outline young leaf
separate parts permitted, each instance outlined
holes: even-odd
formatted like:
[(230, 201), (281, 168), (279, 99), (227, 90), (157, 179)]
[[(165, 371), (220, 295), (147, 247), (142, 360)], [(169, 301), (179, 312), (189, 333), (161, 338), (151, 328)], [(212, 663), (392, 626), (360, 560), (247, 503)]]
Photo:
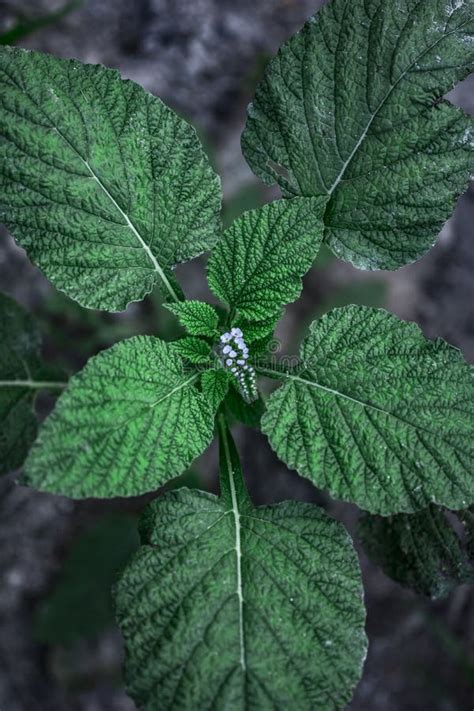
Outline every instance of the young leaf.
[(218, 314), (211, 305), (204, 302), (190, 300), (174, 304), (166, 304), (165, 307), (177, 316), (182, 326), (187, 330), (190, 335), (200, 336), (215, 337), (217, 332), (218, 320)]
[(434, 598), (445, 596), (462, 583), (474, 582), (474, 566), (469, 560), (459, 537), (451, 525), (442, 509), (435, 506), (430, 507), (416, 514), (401, 514), (386, 518), (366, 514), (359, 522), (358, 532), (370, 557), (391, 577), (401, 584), (412, 588), (416, 591)]
[(263, 339), (271, 337), (277, 323), (282, 315), (282, 309), (273, 315), (273, 316), (261, 321), (249, 321), (242, 319), (237, 319), (235, 325), (241, 329), (245, 335), (246, 343), (250, 344)]
[(126, 648), (125, 672), (128, 689), (140, 708), (198, 709), (225, 708), (252, 711), (270, 708), (328, 711), (344, 707), (360, 675), (366, 647), (361, 581), (356, 554), (344, 529), (315, 506), (293, 502), (254, 509), (246, 494), (234, 452), (227, 446), (227, 480), (221, 500), (204, 492), (174, 491), (151, 503), (145, 516), (144, 543), (126, 569), (116, 590), (116, 609)]
[(229, 388), (230, 375), (229, 371), (222, 369), (217, 370), (213, 368), (204, 372), (201, 377), (201, 384), (203, 395), (211, 404), (214, 411), (216, 411), (221, 403), (225, 398)]
[[(301, 350), (302, 367), (299, 372), (280, 373), (285, 382), (269, 399), (262, 426), (278, 456), (289, 466), (338, 498), (356, 503), (367, 511), (383, 514), (417, 511), (434, 502), (455, 510), (474, 502), (474, 480), (472, 476), (472, 463), (474, 459), (474, 385), (473, 368), (464, 362), (459, 352), (442, 341), (428, 342), (416, 325), (405, 323), (384, 311), (362, 306), (349, 306), (332, 311), (313, 324)], [(265, 374), (265, 367), (256, 369)]]
[(6, 473), (21, 466), (30, 446), (36, 437), (37, 422), (33, 407), (33, 400), (38, 390), (44, 388), (62, 389), (66, 383), (52, 382), (45, 379), (45, 371), (40, 359), (41, 338), (38, 329), (29, 315), (9, 297), (0, 293), (0, 474)]
[(139, 336), (121, 342), (91, 359), (82, 372), (73, 377), (67, 390), (58, 401), (56, 408), (43, 425), (25, 466), (25, 482), (38, 489), (75, 498), (133, 496), (157, 489), (170, 479), (181, 474), (208, 445), (213, 437), (214, 414), (210, 405), (195, 386), (200, 374), (185, 371), (181, 360), (170, 345), (154, 337)]
[(225, 399), (225, 403), (232, 417), (245, 425), (256, 429), (260, 429), (261, 419), (265, 411), (265, 403), (260, 394), (258, 399), (251, 403), (246, 403), (234, 387), (231, 387)]
[(200, 338), (192, 337), (185, 337), (174, 342), (173, 341), (172, 347), (182, 358), (187, 360), (194, 364), (204, 364), (210, 362), (210, 353), (211, 349), (208, 343)]
[(1, 47), (0, 52), (0, 84), (1, 88), (0, 125), (3, 140), (0, 146), (0, 215), (19, 243), (55, 285), (84, 306), (112, 310), (123, 310), (130, 301), (140, 300), (157, 285), (166, 299), (178, 301), (178, 292), (171, 270), (174, 265), (199, 254), (214, 245), (219, 233), (220, 187), (193, 129), (159, 100), (131, 81), (123, 81), (116, 71), (15, 48)]
[(297, 200), (276, 201), (256, 210), (245, 213), (225, 231), (223, 239), (213, 251), (208, 268), (208, 279), (210, 287), (215, 294), (239, 313), (240, 317), (252, 321), (270, 320), (279, 315), (283, 305), (296, 299), (299, 295), (302, 287), (301, 280), (310, 267), (316, 256), (322, 236), (322, 215), (325, 199)]
[(441, 98), (474, 69), (472, 42), (474, 19), (471, 0), (332, 0), (281, 48), (276, 58), (270, 63), (251, 107), (242, 142), (243, 152), (252, 169), (266, 183), (278, 183), (286, 197), (326, 195), (329, 199), (324, 219), (328, 243), (337, 255), (361, 267), (394, 269), (421, 256), (433, 244), (440, 229), (450, 215), (456, 198), (465, 190), (472, 169), (473, 119)]

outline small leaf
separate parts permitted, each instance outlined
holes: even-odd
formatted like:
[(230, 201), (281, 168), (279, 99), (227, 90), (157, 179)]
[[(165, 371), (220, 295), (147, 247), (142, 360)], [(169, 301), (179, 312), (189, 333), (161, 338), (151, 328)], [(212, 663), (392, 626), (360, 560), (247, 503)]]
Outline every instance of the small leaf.
[(260, 321), (274, 318), (276, 314), (281, 312), (281, 307), (299, 296), (302, 286), (301, 279), (309, 269), (317, 254), (322, 237), (322, 213), (325, 203), (323, 199), (306, 200), (276, 201), (259, 209), (245, 213), (224, 232), (224, 237), (213, 252), (208, 267), (208, 279), (210, 287), (217, 296), (239, 312), (240, 317), (249, 321)]
[(445, 596), (461, 583), (474, 583), (474, 565), (469, 559), (459, 537), (451, 525), (443, 510), (435, 506), (431, 506), (425, 510), (412, 515), (402, 514), (386, 518), (367, 514), (360, 520), (358, 530), (366, 550), (375, 563), (381, 566), (385, 573), (401, 584), (412, 588), (416, 591), (434, 598)]
[(246, 343), (250, 345), (257, 341), (271, 337), (277, 323), (282, 315), (282, 310), (278, 310), (273, 316), (261, 321), (248, 321), (244, 319), (237, 319), (236, 324), (243, 332), (245, 336)]
[(456, 83), (474, 71), (472, 0), (352, 0), (332, 0), (281, 48), (269, 65), (251, 106), (242, 141), (243, 153), (254, 172), (266, 183), (278, 183), (286, 197), (305, 196), (326, 196), (329, 200), (324, 218), (326, 240), (336, 255), (366, 269), (395, 269), (422, 256), (433, 244), (443, 224), (451, 214), (455, 200), (466, 188), (472, 171), (473, 119), (443, 99)]
[(199, 373), (185, 372), (183, 364), (171, 345), (153, 337), (138, 336), (121, 342), (91, 359), (82, 372), (73, 377), (67, 390), (59, 399), (56, 408), (43, 425), (25, 466), (25, 482), (41, 490), (74, 498), (132, 496), (155, 490), (170, 479), (182, 473), (209, 444), (213, 436), (214, 414), (210, 405), (195, 386)]
[(156, 286), (167, 299), (178, 300), (179, 292), (172, 271), (173, 266), (211, 248), (219, 236), (220, 187), (193, 129), (162, 102), (131, 81), (122, 81), (117, 71), (20, 49), (0, 47), (0, 81), (2, 100), (0, 108), (0, 216), (32, 260), (57, 287), (86, 307), (113, 310), (125, 309), (129, 302), (140, 300)]
[(210, 362), (210, 355), (211, 349), (208, 343), (200, 338), (190, 337), (185, 337), (172, 343), (173, 349), (184, 359), (194, 364), (205, 364)]
[(361, 673), (366, 647), (361, 580), (357, 557), (345, 529), (315, 506), (290, 501), (276, 506), (254, 508), (246, 495), (234, 451), (229, 448), (220, 458), (228, 457), (228, 482), (221, 499), (203, 492), (173, 491), (151, 503), (145, 513), (142, 528), (144, 543), (123, 573), (116, 590), (116, 609), (126, 648), (125, 672), (128, 689), (140, 709), (231, 709), (236, 711), (286, 708), (301, 711), (331, 711), (344, 708)]
[(177, 316), (182, 326), (187, 330), (190, 335), (200, 336), (215, 337), (217, 333), (218, 319), (218, 315), (215, 309), (211, 305), (204, 302), (190, 300), (174, 304), (166, 304), (165, 307)]
[(41, 363), (40, 356), (41, 339), (38, 329), (30, 316), (17, 304), (7, 296), (0, 293), (0, 474), (6, 473), (21, 466), (32, 443), (36, 436), (37, 422), (33, 407), (33, 403), (36, 392), (40, 389), (49, 387), (62, 388), (66, 383), (49, 382), (46, 378), (46, 370)]
[(119, 570), (124, 566), (139, 545), (135, 517), (115, 513), (106, 515), (98, 522), (74, 541), (62, 567), (60, 574), (51, 592), (40, 602), (35, 614), (34, 630), (36, 638), (44, 643), (68, 645), (81, 640), (92, 638), (113, 626), (114, 619), (111, 601), (111, 587), (114, 583)]
[(230, 373), (223, 369), (217, 370), (213, 368), (204, 372), (201, 377), (201, 383), (203, 395), (211, 404), (214, 411), (216, 411), (221, 403), (224, 399), (229, 389)]
[[(313, 324), (301, 350), (301, 367), (298, 372), (279, 373), (286, 383), (269, 398), (262, 426), (278, 456), (290, 467), (311, 479), (317, 487), (328, 490), (334, 497), (353, 502), (373, 513), (387, 514), (420, 510), (431, 503), (438, 503), (452, 509), (464, 508), (474, 502), (474, 479), (472, 475), (474, 456), (474, 385), (473, 368), (464, 362), (459, 352), (442, 341), (428, 342), (417, 326), (403, 322), (384, 311), (362, 306), (349, 306), (332, 311)], [(265, 368), (259, 367), (258, 372), (265, 374)]]
[(258, 399), (251, 403), (246, 403), (234, 387), (231, 387), (225, 399), (225, 403), (233, 418), (245, 425), (256, 429), (260, 429), (261, 419), (265, 411), (265, 403), (260, 394)]

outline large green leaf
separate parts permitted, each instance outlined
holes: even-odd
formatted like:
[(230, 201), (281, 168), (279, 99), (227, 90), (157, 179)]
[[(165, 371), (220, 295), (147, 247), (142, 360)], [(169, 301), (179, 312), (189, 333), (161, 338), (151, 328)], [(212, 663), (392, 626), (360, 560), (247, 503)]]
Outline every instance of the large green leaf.
[(41, 339), (37, 327), (29, 315), (9, 297), (0, 293), (0, 475), (21, 466), (31, 444), (36, 436), (37, 422), (33, 407), (33, 400), (38, 390), (44, 388), (63, 388), (65, 383), (51, 382), (46, 379), (47, 374), (40, 360), (40, 351)]
[(214, 418), (212, 408), (195, 385), (199, 377), (198, 373), (184, 369), (183, 363), (171, 345), (153, 337), (138, 336), (121, 342), (91, 359), (82, 372), (73, 377), (67, 390), (58, 401), (56, 408), (43, 425), (25, 466), (25, 482), (39, 489), (75, 498), (133, 496), (157, 489), (170, 479), (181, 474), (212, 440)]
[(280, 376), (286, 381), (269, 399), (262, 426), (278, 456), (291, 467), (337, 498), (352, 501), (368, 511), (384, 514), (416, 511), (434, 502), (456, 510), (474, 502), (474, 385), (473, 368), (464, 362), (459, 352), (442, 341), (428, 342), (417, 326), (403, 322), (384, 311), (362, 306), (350, 306), (332, 311), (313, 324), (301, 350), (301, 368)]
[(157, 709), (225, 709), (255, 711), (266, 709), (330, 710), (344, 708), (360, 675), (366, 647), (361, 581), (356, 554), (344, 529), (315, 506), (293, 502), (254, 509), (245, 491), (232, 443), (227, 439), (221, 452), (221, 467), (226, 470), (221, 499), (202, 492), (183, 490), (173, 491), (149, 505), (143, 526), (144, 544), (125, 571), (116, 591), (116, 608), (126, 647), (125, 667), (127, 686), (138, 707), (150, 711)]
[(432, 245), (444, 221), (450, 216), (456, 198), (464, 191), (472, 169), (473, 121), (441, 97), (474, 69), (474, 12), (472, 0), (333, 0), (281, 48), (276, 58), (270, 63), (251, 107), (242, 147), (251, 168), (267, 183), (278, 183), (287, 197), (325, 195), (330, 198), (325, 214), (326, 238), (337, 255), (363, 268), (396, 268), (419, 257)]
[(171, 270), (175, 264), (195, 256), (214, 245), (219, 233), (220, 188), (218, 179), (211, 168), (193, 129), (159, 100), (131, 81), (122, 81), (117, 71), (4, 46), (0, 51), (0, 130), (0, 215), (19, 243), (56, 286), (85, 306), (113, 310), (124, 309), (130, 301), (140, 300), (157, 285), (165, 297), (177, 301), (177, 289)]
[(294, 300), (299, 296), (302, 286), (301, 279), (309, 269), (317, 254), (322, 235), (322, 215), (325, 203), (324, 199), (303, 200), (297, 199), (290, 201), (276, 201), (259, 209), (245, 213), (226, 230), (223, 238), (212, 253), (208, 268), (208, 279), (211, 288), (216, 295), (238, 312), (241, 317), (250, 321), (270, 320), (280, 313), (283, 305)]
[(416, 591), (434, 598), (447, 595), (457, 586), (464, 583), (474, 583), (474, 566), (467, 553), (461, 539), (444, 511), (435, 505), (415, 514), (400, 514), (389, 517), (383, 517), (367, 514), (360, 520), (358, 530), (366, 550), (375, 563), (381, 566), (385, 573), (401, 584), (412, 588)]

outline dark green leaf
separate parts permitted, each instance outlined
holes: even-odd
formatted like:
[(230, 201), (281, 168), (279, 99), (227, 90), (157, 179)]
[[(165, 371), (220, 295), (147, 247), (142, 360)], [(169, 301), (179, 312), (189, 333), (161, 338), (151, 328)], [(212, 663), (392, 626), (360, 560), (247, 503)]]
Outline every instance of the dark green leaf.
[(116, 607), (125, 642), (127, 687), (140, 709), (226, 709), (252, 711), (280, 708), (329, 711), (344, 708), (359, 677), (366, 649), (361, 579), (356, 555), (345, 530), (314, 505), (292, 502), (254, 509), (246, 494), (231, 441), (221, 451), (221, 466), (227, 469), (222, 499), (200, 492), (174, 491), (149, 505), (142, 529), (145, 540), (118, 584)]
[(251, 403), (246, 403), (234, 387), (231, 387), (225, 399), (225, 403), (233, 418), (247, 426), (257, 429), (260, 428), (261, 419), (265, 411), (265, 403), (260, 394), (258, 399)]
[(459, 585), (468, 582), (474, 583), (474, 566), (469, 560), (460, 538), (453, 528), (444, 511), (437, 507), (431, 506), (427, 509), (415, 514), (401, 514), (386, 518), (366, 514), (359, 523), (359, 534), (370, 557), (383, 568), (385, 573), (403, 585), (410, 587), (416, 591), (434, 598), (446, 595)]
[(208, 268), (208, 279), (210, 287), (215, 294), (239, 313), (240, 317), (249, 321), (271, 320), (279, 316), (282, 306), (298, 298), (302, 287), (301, 279), (309, 269), (317, 254), (322, 237), (322, 214), (325, 203), (324, 199), (305, 200), (298, 199), (276, 201), (259, 209), (245, 213), (224, 232), (224, 237), (213, 251)]
[(333, 310), (311, 326), (310, 334), (302, 346), (300, 372), (281, 373), (286, 383), (269, 398), (262, 426), (278, 456), (289, 466), (338, 498), (356, 503), (365, 510), (382, 514), (417, 511), (434, 502), (453, 509), (464, 508), (474, 502), (474, 479), (472, 475), (474, 456), (474, 385), (473, 368), (464, 362), (460, 353), (442, 341), (428, 342), (417, 326), (403, 322), (384, 311), (362, 306), (350, 306)]
[(76, 498), (128, 496), (139, 495), (156, 489), (172, 478), (181, 474), (208, 445), (213, 437), (214, 414), (210, 405), (195, 386), (200, 374), (185, 371), (182, 361), (170, 345), (154, 337), (139, 336), (123, 341), (91, 359), (83, 371), (73, 377), (67, 390), (58, 401), (56, 408), (43, 425), (25, 466), (25, 482), (41, 490)]
[(207, 342), (199, 338), (193, 337), (185, 337), (174, 342), (173, 341), (172, 347), (182, 358), (187, 360), (194, 364), (205, 364), (210, 362), (210, 356), (211, 348)]
[(210, 248), (219, 237), (220, 187), (193, 129), (159, 100), (131, 81), (123, 81), (116, 71), (19, 49), (4, 47), (0, 49), (0, 126), (2, 137), (0, 148), (0, 219), (4, 220), (21, 246), (57, 287), (86, 307), (114, 310), (124, 309), (130, 301), (140, 300), (157, 285), (166, 298), (177, 301), (179, 291), (171, 271), (173, 266)]
[(36, 436), (37, 422), (33, 407), (33, 403), (36, 392), (42, 388), (63, 388), (65, 383), (47, 381), (46, 371), (40, 360), (41, 339), (38, 329), (29, 315), (9, 297), (0, 293), (0, 471), (0, 475), (21, 466), (29, 448)]
[(270, 62), (250, 110), (242, 142), (244, 154), (255, 173), (267, 183), (278, 183), (286, 196), (327, 196), (329, 200), (324, 218), (327, 241), (336, 254), (361, 267), (394, 269), (421, 256), (433, 244), (442, 225), (450, 215), (456, 198), (465, 190), (472, 170), (473, 119), (441, 98), (474, 69), (473, 41), (474, 17), (472, 0), (332, 0), (281, 48), (276, 58)]
[(190, 335), (214, 337), (217, 335), (218, 315), (215, 309), (210, 305), (204, 302), (190, 300), (175, 304), (166, 304), (166, 308), (176, 315), (183, 327), (187, 330)]
[(129, 515), (117, 514), (108, 514), (74, 542), (63, 565), (60, 575), (52, 591), (40, 604), (36, 612), (34, 625), (35, 635), (40, 641), (52, 644), (69, 644), (87, 638), (94, 637), (113, 625), (114, 620), (111, 599), (111, 588), (119, 571), (125, 564), (138, 546), (138, 538), (135, 518)]

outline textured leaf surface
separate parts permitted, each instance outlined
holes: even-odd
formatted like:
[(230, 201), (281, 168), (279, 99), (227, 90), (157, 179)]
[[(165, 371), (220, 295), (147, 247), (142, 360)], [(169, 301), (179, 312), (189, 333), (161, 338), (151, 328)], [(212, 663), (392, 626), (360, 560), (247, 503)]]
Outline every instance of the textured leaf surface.
[(360, 521), (358, 530), (366, 550), (375, 563), (381, 566), (387, 575), (404, 585), (412, 588), (418, 592), (434, 598), (449, 594), (455, 587), (463, 583), (474, 582), (474, 567), (467, 554), (462, 543), (443, 510), (435, 506), (431, 506), (425, 510), (415, 514), (401, 514), (386, 518), (367, 514)]
[(170, 268), (212, 247), (219, 233), (220, 187), (193, 129), (160, 101), (131, 81), (122, 81), (116, 71), (19, 49), (0, 47), (0, 166), (0, 218), (6, 223), (19, 243), (56, 286), (85, 306), (113, 310), (124, 309), (130, 301), (140, 300), (157, 285), (167, 299), (176, 300), (177, 290)]
[(31, 317), (9, 297), (0, 293), (0, 475), (21, 466), (31, 444), (36, 436), (37, 422), (33, 407), (34, 396), (39, 389), (56, 384), (47, 382), (44, 377), (44, 371), (40, 358), (40, 335)]
[(281, 48), (276, 58), (270, 63), (250, 111), (242, 149), (251, 167), (265, 182), (278, 183), (287, 197), (323, 195), (330, 197), (325, 216), (326, 238), (337, 255), (361, 267), (394, 269), (421, 256), (432, 245), (444, 221), (450, 216), (455, 200), (466, 187), (472, 169), (473, 121), (441, 97), (474, 69), (474, 12), (472, 0), (333, 0)]
[(156, 338), (139, 336), (122, 342), (92, 358), (82, 372), (73, 377), (67, 390), (58, 401), (56, 408), (41, 428), (38, 438), (27, 460), (25, 475), (27, 483), (41, 490), (76, 498), (91, 497), (133, 496), (157, 489), (167, 481), (183, 472), (212, 440), (214, 419), (212, 409), (195, 386), (199, 374), (184, 370), (182, 361), (170, 345)]
[(474, 385), (473, 368), (464, 362), (459, 352), (442, 341), (428, 342), (417, 326), (403, 322), (384, 311), (362, 306), (350, 306), (332, 311), (313, 324), (301, 350), (302, 368), (296, 373), (284, 375), (285, 383), (269, 399), (262, 426), (278, 456), (289, 466), (338, 498), (353, 502), (371, 512), (384, 514), (416, 511), (436, 502), (454, 510), (465, 507), (474, 501), (474, 479), (472, 475), (474, 456)]
[(167, 304), (165, 307), (177, 316), (182, 326), (187, 330), (190, 335), (214, 337), (217, 333), (218, 319), (218, 314), (211, 305), (204, 302), (190, 300), (175, 304)]
[(322, 215), (325, 199), (298, 200), (276, 201), (259, 209), (245, 213), (226, 230), (223, 238), (213, 252), (208, 267), (208, 278), (211, 289), (218, 297), (238, 311), (240, 316), (251, 321), (267, 320), (279, 316), (282, 306), (296, 299), (302, 290), (301, 278), (309, 269), (317, 254), (322, 237)]
[(129, 689), (139, 708), (256, 710), (282, 708), (333, 710), (344, 707), (360, 674), (365, 652), (364, 617), (361, 582), (356, 555), (344, 529), (313, 505), (290, 502), (270, 507), (254, 508), (243, 492), (232, 461), (229, 487), (222, 499), (200, 492), (177, 490), (152, 503), (147, 512), (145, 544), (130, 563), (118, 585), (116, 608), (126, 647), (126, 677)]
[(183, 358), (194, 364), (204, 364), (210, 362), (210, 353), (211, 349), (208, 343), (200, 338), (192, 337), (185, 337), (172, 343), (173, 349)]
[(221, 403), (224, 399), (229, 389), (230, 375), (229, 371), (222, 369), (217, 370), (213, 368), (204, 372), (201, 377), (201, 384), (203, 395), (211, 404), (214, 411), (216, 411)]

